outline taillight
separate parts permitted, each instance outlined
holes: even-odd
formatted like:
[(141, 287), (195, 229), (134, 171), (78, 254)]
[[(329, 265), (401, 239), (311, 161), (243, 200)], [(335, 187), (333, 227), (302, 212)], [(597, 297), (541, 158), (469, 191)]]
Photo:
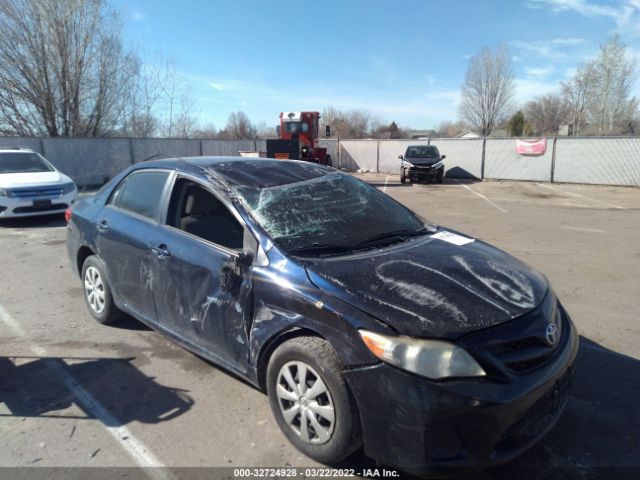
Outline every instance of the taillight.
[(66, 223), (68, 223), (71, 221), (72, 215), (72, 211), (71, 207), (65, 210), (64, 215)]

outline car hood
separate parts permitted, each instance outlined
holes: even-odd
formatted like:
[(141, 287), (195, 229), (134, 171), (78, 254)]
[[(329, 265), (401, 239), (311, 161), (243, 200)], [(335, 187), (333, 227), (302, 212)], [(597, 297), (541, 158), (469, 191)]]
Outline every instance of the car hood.
[(454, 339), (466, 333), (508, 321), (533, 309), (540, 303), (548, 289), (548, 283), (542, 275), (518, 260), (492, 246), (477, 240), (460, 246), (429, 236), (379, 250), (340, 257), (331, 257), (304, 262), (311, 281), (326, 292), (383, 321), (402, 334), (418, 337), (434, 337)]
[(404, 160), (415, 165), (434, 165), (432, 164), (437, 163), (441, 160), (438, 158), (423, 158), (425, 157), (415, 158), (408, 157)]
[(0, 188), (24, 187), (29, 186), (53, 184), (70, 181), (69, 178), (56, 171), (50, 172), (32, 172), (16, 173), (0, 174)]

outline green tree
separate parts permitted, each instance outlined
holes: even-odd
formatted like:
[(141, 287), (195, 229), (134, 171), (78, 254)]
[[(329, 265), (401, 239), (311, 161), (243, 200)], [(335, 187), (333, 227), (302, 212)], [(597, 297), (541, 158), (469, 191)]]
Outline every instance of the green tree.
[(396, 139), (400, 137), (399, 132), (399, 128), (395, 122), (396, 121), (392, 121), (388, 128), (389, 132), (389, 138), (392, 139)]
[(511, 117), (508, 123), (508, 129), (509, 135), (515, 137), (519, 137), (523, 136), (525, 124), (525, 118), (523, 113), (519, 110)]

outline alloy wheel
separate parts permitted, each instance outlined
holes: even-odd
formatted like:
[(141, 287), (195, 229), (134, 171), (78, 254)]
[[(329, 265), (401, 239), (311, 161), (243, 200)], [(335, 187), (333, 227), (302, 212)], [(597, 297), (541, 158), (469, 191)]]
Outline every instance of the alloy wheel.
[(105, 291), (104, 284), (98, 269), (90, 265), (85, 272), (84, 284), (87, 301), (93, 311), (99, 315), (105, 310)]

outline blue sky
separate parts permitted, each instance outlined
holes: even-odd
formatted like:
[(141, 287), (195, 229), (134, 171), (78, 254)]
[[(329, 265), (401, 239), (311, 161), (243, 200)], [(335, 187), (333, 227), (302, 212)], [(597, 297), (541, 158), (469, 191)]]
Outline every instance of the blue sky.
[(212, 122), (221, 129), (231, 111), (244, 110), (253, 121), (275, 125), (280, 110), (321, 110), (329, 105), (342, 109), (364, 109), (387, 123), (393, 120), (403, 126), (414, 128), (435, 128), (441, 120), (456, 120), (460, 89), (470, 56), (485, 46), (506, 43), (514, 60), (518, 103), (552, 90), (572, 73), (577, 64), (595, 56), (599, 45), (615, 32), (620, 35), (630, 54), (640, 59), (640, 0), (325, 0), (179, 0), (111, 0), (124, 21), (125, 42), (151, 60), (157, 52), (174, 58), (179, 72), (189, 83), (195, 104), (194, 109), (202, 123)]

